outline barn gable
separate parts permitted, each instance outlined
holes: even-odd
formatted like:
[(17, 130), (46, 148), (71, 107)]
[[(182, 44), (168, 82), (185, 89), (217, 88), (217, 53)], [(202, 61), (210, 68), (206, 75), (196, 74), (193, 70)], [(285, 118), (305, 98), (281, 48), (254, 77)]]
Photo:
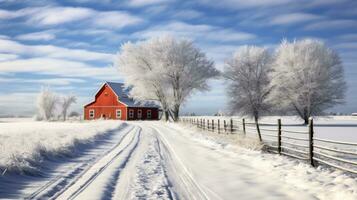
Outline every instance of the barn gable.
[(158, 104), (156, 104), (152, 101), (136, 102), (131, 98), (129, 96), (129, 90), (126, 89), (122, 83), (107, 82), (103, 84), (95, 95), (95, 100), (92, 102), (84, 106), (84, 118), (87, 120), (103, 118), (106, 119), (134, 120), (149, 120), (158, 119), (159, 115), (159, 109)]

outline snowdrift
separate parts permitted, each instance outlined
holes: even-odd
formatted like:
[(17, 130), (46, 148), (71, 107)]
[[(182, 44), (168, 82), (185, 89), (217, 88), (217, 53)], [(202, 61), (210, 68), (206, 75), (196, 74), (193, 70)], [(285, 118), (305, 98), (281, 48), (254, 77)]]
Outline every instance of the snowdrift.
[(61, 157), (73, 157), (78, 153), (87, 145), (93, 143), (98, 139), (111, 133), (109, 130), (116, 128), (121, 124), (117, 121), (102, 121), (80, 122), (39, 122), (19, 120), (20, 121), (8, 121), (0, 123), (0, 174), (11, 173), (32, 174), (36, 174), (40, 172), (41, 163), (46, 159), (57, 159)]

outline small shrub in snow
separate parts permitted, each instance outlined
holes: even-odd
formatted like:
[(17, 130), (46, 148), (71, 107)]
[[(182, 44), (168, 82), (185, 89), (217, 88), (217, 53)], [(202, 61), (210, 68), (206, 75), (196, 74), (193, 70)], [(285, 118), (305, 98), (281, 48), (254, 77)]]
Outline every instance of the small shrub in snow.
[(49, 120), (54, 116), (54, 111), (55, 113), (56, 106), (59, 100), (57, 95), (53, 92), (51, 91), (49, 87), (44, 87), (38, 96), (37, 99), (38, 118), (36, 119), (43, 119), (48, 121)]

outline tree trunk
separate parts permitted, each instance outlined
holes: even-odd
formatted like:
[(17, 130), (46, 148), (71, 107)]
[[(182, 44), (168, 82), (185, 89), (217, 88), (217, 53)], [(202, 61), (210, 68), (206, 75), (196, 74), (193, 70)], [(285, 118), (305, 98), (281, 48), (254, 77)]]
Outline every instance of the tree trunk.
[(254, 116), (256, 127), (259, 139), (260, 142), (262, 142), (262, 139), (259, 125), (258, 120), (258, 116)]
[(304, 125), (307, 125), (309, 122), (309, 117), (310, 117), (306, 108), (304, 110), (304, 114), (303, 118), (304, 122)]
[(167, 110), (162, 111), (164, 112), (165, 121), (168, 121), (169, 119), (169, 111)]
[(309, 118), (306, 114), (306, 116), (304, 116), (304, 125), (307, 125), (309, 122)]
[(63, 112), (63, 121), (66, 121), (66, 112)]
[(174, 120), (176, 123), (179, 119), (179, 115), (180, 105), (175, 105), (173, 111), (174, 117), (173, 115), (174, 118)]

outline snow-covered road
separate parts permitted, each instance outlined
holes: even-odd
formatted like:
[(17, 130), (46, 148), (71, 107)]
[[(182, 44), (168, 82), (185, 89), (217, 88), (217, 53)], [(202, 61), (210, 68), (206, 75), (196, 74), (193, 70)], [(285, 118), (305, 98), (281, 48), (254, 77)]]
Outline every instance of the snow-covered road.
[[(349, 200), (357, 199), (357, 180), (346, 176), (339, 172), (332, 172), (321, 169), (314, 169), (303, 163), (277, 155), (263, 154), (259, 152), (238, 147), (231, 143), (218, 140), (202, 133), (173, 124), (158, 122), (131, 122), (113, 132), (112, 136), (80, 157), (57, 165), (49, 175), (33, 182), (29, 182), (19, 191), (15, 195), (3, 194), (4, 198), (49, 199), (159, 199), (210, 199), (214, 200), (227, 199), (339, 199)], [(0, 183), (0, 191), (6, 191), (6, 187), (10, 187), (22, 178)]]

